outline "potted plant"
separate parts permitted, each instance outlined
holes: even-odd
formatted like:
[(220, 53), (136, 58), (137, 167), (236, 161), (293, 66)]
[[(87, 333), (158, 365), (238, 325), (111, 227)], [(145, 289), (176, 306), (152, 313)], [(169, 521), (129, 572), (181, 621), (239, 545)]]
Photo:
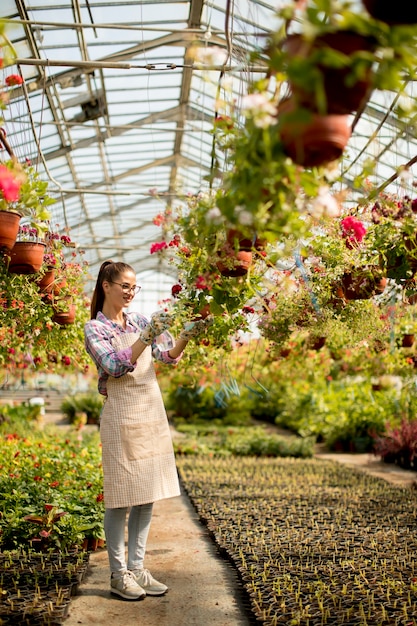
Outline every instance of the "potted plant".
[[(204, 339), (212, 348), (229, 346), (231, 339), (239, 330), (243, 331), (248, 330), (250, 314), (243, 310), (245, 306), (258, 299), (258, 291), (267, 268), (267, 261), (260, 251), (254, 248), (250, 251), (240, 249), (239, 237), (235, 238), (217, 205), (221, 191), (214, 191), (185, 197), (183, 205), (167, 211), (162, 221), (163, 241), (155, 242), (151, 247), (151, 253), (163, 256), (175, 270), (178, 279), (172, 287), (172, 300), (163, 304), (173, 310), (178, 328), (186, 322), (212, 314), (214, 323), (207, 329)], [(252, 260), (244, 268), (236, 263), (235, 258), (244, 252)], [(231, 260), (226, 259), (226, 252), (231, 254)]]
[(412, 28), (390, 27), (379, 19), (372, 19), (355, 1), (331, 0), (324, 4), (318, 0), (309, 1), (288, 3), (277, 12), (283, 26), (273, 33), (266, 48), (269, 70), (281, 80), (287, 81), (294, 96), (301, 104), (322, 114), (333, 113), (349, 113), (358, 109), (365, 104), (373, 89), (384, 89), (404, 90), (404, 76), (413, 74), (415, 67), (409, 52), (416, 47), (415, 35)]
[(417, 226), (417, 202), (406, 195), (398, 196), (384, 192), (374, 197), (371, 190), (370, 196), (371, 198), (366, 207), (370, 217), (367, 238), (371, 239), (373, 245), (379, 256), (379, 262), (387, 277), (394, 280), (397, 284), (405, 287), (410, 283), (417, 269), (417, 238), (416, 234)]
[[(285, 256), (293, 250), (297, 239), (308, 233), (311, 223), (309, 216), (309, 208), (319, 194), (319, 190), (328, 187), (330, 176), (330, 170), (326, 168), (305, 169), (289, 157), (282, 134), (282, 117), (280, 123), (278, 104), (275, 96), (268, 91), (268, 81), (260, 81), (252, 86), (252, 91), (243, 101), (245, 120), (244, 126), (239, 126), (236, 119), (233, 126), (216, 126), (214, 130), (216, 145), (223, 146), (227, 137), (228, 155), (233, 154), (233, 167), (223, 174), (222, 187), (218, 194), (216, 205), (220, 213), (218, 218), (230, 228), (238, 229), (246, 239), (256, 238), (271, 243), (279, 240), (280, 246), (275, 251), (276, 255)], [(309, 123), (310, 113), (306, 111), (303, 119)]]
[(37, 229), (26, 225), (19, 227), (17, 239), (10, 253), (8, 264), (8, 270), (10, 273), (23, 274), (34, 274), (38, 272), (42, 265), (45, 249), (45, 243), (43, 238), (41, 238)]
[(347, 300), (366, 299), (384, 292), (387, 284), (384, 268), (379, 265), (377, 252), (372, 238), (368, 233), (368, 227), (367, 220), (361, 215), (346, 215), (334, 221), (329, 220), (308, 240), (307, 247), (310, 256), (314, 259), (314, 270), (311, 279), (313, 284), (326, 285), (341, 302)]

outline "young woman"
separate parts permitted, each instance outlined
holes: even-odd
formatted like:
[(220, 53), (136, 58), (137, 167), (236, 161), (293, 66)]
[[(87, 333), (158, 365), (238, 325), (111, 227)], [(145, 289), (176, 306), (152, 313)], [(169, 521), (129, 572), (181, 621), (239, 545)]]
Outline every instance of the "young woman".
[[(169, 426), (154, 368), (153, 358), (169, 363), (177, 363), (190, 339), (199, 336), (210, 322), (209, 318), (189, 323), (175, 343), (167, 330), (172, 320), (166, 313), (154, 313), (149, 321), (141, 314), (123, 312), (140, 288), (136, 283), (136, 276), (132, 267), (122, 262), (106, 261), (100, 268), (91, 304), (91, 319), (85, 326), (85, 346), (98, 369), (98, 390), (105, 398), (100, 423), (104, 480), (104, 497), (105, 509), (104, 526), (111, 573), (110, 587), (112, 593), (129, 600), (141, 600), (147, 595), (164, 595), (169, 588), (154, 578), (144, 566), (146, 544), (151, 522), (153, 501), (178, 496), (180, 492)], [(161, 350), (154, 340), (165, 333), (172, 346), (169, 350)], [(128, 529), (127, 562), (125, 552), (125, 525), (128, 511)]]

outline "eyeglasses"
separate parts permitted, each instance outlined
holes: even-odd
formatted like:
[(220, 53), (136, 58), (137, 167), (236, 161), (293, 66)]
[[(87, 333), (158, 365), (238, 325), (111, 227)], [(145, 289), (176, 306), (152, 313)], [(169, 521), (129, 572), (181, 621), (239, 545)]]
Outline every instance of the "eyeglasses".
[(121, 287), (123, 292), (126, 293), (132, 292), (135, 294), (139, 293), (140, 289), (141, 291), (141, 286), (137, 285), (132, 286), (126, 283), (120, 283), (113, 281), (108, 281), (108, 282), (119, 285)]

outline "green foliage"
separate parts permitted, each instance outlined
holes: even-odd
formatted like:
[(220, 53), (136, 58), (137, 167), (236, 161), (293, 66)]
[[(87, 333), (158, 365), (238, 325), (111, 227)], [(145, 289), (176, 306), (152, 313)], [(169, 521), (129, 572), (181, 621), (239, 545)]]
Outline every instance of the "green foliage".
[(0, 547), (2, 551), (19, 547), (33, 547), (44, 550), (48, 548), (61, 550), (74, 545), (80, 545), (86, 536), (103, 537), (103, 518), (104, 510), (102, 490), (101, 450), (98, 433), (84, 434), (82, 438), (75, 430), (63, 432), (50, 426), (40, 430), (27, 423), (24, 430), (23, 422), (24, 407), (14, 411), (9, 411), (8, 420), (0, 424), (0, 453), (2, 460), (2, 472), (0, 476)]
[(12, 427), (14, 432), (22, 436), (27, 433), (28, 426), (39, 418), (40, 408), (38, 405), (31, 405), (27, 402), (22, 402), (22, 403), (14, 406), (7, 404), (0, 406), (0, 433)]
[(174, 438), (174, 447), (177, 454), (186, 455), (192, 454), (245, 456), (298, 457), (306, 458), (313, 456), (314, 446), (314, 438), (306, 438), (291, 436), (282, 436), (268, 432), (263, 426), (246, 426), (242, 427), (218, 426), (208, 426), (192, 424), (178, 426), (178, 430), (183, 436)]
[[(410, 404), (409, 391), (400, 394), (396, 388), (390, 387), (378, 392), (373, 392), (370, 383), (363, 380), (353, 381), (344, 380), (331, 382), (317, 381), (314, 385), (299, 381), (288, 384), (285, 395), (285, 402), (276, 420), (277, 424), (304, 436), (313, 436), (323, 441), (330, 449), (338, 445), (349, 450), (350, 443), (357, 438), (366, 439), (368, 449), (372, 448), (372, 435), (384, 433), (386, 421), (398, 419), (402, 412), (402, 406)], [(417, 397), (414, 397), (413, 404), (417, 405)]]
[(100, 416), (103, 405), (103, 397), (97, 392), (89, 392), (66, 397), (61, 404), (61, 411), (68, 419), (70, 423), (74, 423), (78, 413), (85, 413), (87, 418), (87, 423), (99, 423)]

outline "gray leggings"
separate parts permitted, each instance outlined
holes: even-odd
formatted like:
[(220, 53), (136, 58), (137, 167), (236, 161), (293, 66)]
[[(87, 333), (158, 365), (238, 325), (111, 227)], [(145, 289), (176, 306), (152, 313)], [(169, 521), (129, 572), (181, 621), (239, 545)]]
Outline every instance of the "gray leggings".
[(110, 569), (112, 573), (119, 573), (127, 570), (135, 570), (143, 568), (146, 545), (151, 522), (153, 503), (139, 505), (131, 507), (128, 519), (128, 560), (126, 565), (125, 546), (125, 534), (126, 516), (129, 508), (123, 508), (105, 509), (104, 522), (104, 526)]

